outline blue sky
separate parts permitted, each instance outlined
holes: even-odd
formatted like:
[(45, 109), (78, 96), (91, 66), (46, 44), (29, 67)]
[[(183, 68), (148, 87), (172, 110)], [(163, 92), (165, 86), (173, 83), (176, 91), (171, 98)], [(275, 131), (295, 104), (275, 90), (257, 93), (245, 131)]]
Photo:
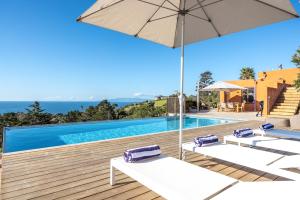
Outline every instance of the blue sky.
[[(105, 98), (112, 98), (142, 96), (167, 95), (178, 89), (179, 83), (180, 50), (167, 48), (147, 41), (141, 40), (115, 32), (76, 22), (76, 18), (94, 2), (94, 0), (1, 0), (0, 13), (0, 69), (1, 73), (0, 84), (0, 100), (99, 100)], [(212, 71), (215, 80), (227, 80), (238, 79), (240, 68), (244, 66), (254, 67), (256, 72), (275, 69), (280, 63), (286, 68), (295, 66), (290, 62), (292, 55), (300, 45), (300, 19), (296, 19), (267, 26), (193, 44), (186, 47), (186, 53), (185, 90), (187, 94), (193, 94), (196, 81), (200, 73), (206, 70)], [(299, 14), (300, 12), (299, 1), (293, 1)]]

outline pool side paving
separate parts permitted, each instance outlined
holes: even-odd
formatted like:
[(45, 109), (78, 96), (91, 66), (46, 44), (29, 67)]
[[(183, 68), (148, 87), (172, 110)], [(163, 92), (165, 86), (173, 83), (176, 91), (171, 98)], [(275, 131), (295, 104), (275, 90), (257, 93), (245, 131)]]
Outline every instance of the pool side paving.
[[(156, 144), (160, 145), (163, 153), (169, 156), (177, 157), (178, 149), (178, 132), (163, 133), (165, 134), (148, 135), (130, 138), (84, 144), (20, 153), (9, 155), (3, 154), (2, 166), (1, 197), (2, 200), (11, 199), (17, 200), (36, 199), (43, 199), (47, 200), (52, 199), (98, 199), (162, 199), (160, 196), (118, 171), (116, 176), (117, 184), (113, 187), (109, 185), (109, 160), (114, 157), (121, 156), (125, 149), (130, 148), (147, 145)], [(229, 176), (244, 181), (263, 181), (284, 180), (283, 178), (248, 168), (222, 161), (205, 157), (191, 153), (187, 153), (186, 157), (186, 161), (191, 163)], [(184, 131), (184, 142), (189, 141), (197, 135), (216, 134), (220, 136), (231, 134), (233, 129), (244, 127), (257, 128), (261, 122), (255, 121), (248, 121), (188, 130)]]

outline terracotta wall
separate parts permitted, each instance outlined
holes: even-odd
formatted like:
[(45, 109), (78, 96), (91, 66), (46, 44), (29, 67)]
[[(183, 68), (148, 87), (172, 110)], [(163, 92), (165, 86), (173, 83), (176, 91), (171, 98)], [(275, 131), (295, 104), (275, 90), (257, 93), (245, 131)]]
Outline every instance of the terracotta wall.
[(300, 73), (300, 69), (298, 68), (290, 68), (288, 69), (276, 70), (264, 72), (259, 72), (258, 75), (258, 80), (264, 80), (265, 82), (269, 82), (273, 83), (278, 81), (280, 82), (283, 80), (285, 80), (286, 84), (288, 84), (292, 85), (297, 78), (297, 74)]
[[(269, 114), (269, 112), (277, 98), (284, 86), (284, 83), (286, 86), (290, 86), (294, 84), (294, 82), (297, 78), (298, 73), (300, 73), (300, 69), (296, 68), (288, 68), (290, 69), (277, 70), (265, 72), (259, 72), (258, 74), (257, 87), (257, 94), (256, 96), (258, 101), (264, 101), (265, 107), (263, 114), (265, 115)], [(269, 96), (269, 101), (268, 99)]]
[[(284, 85), (289, 86), (294, 84), (294, 82), (297, 78), (298, 73), (300, 73), (300, 69), (296, 68), (291, 68), (287, 69), (277, 70), (265, 72), (258, 72), (258, 80), (237, 80), (225, 81), (237, 85), (244, 87), (251, 88), (256, 88), (255, 92), (256, 94), (256, 100), (254, 104), (250, 105), (246, 104), (246, 111), (254, 111), (254, 107), (259, 108), (259, 102), (264, 101), (265, 108), (263, 114), (266, 115), (270, 110), (284, 86)], [(242, 92), (239, 90), (227, 93), (226, 93), (228, 102), (242, 102)], [(223, 102), (225, 101), (225, 93), (221, 91), (220, 96), (220, 101)], [(269, 97), (269, 106), (268, 103), (268, 95)]]

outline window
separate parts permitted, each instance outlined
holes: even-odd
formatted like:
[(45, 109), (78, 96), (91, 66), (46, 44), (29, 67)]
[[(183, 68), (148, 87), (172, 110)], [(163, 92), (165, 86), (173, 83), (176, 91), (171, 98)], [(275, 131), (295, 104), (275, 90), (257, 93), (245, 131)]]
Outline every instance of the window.
[(248, 88), (245, 90), (243, 90), (242, 94), (243, 94), (242, 96), (243, 102), (249, 103), (253, 103), (254, 101), (254, 88)]

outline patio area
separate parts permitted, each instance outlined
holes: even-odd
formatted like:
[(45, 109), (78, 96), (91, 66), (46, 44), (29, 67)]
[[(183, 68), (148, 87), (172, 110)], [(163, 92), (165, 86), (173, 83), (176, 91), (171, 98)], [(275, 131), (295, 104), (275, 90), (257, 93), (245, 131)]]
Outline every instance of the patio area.
[[(113, 187), (109, 185), (109, 160), (114, 157), (121, 156), (125, 149), (146, 145), (157, 144), (161, 146), (163, 153), (169, 156), (177, 157), (178, 149), (178, 132), (170, 132), (155, 135), (151, 135), (100, 142), (48, 149), (10, 155), (3, 155), (2, 189), (1, 196), (3, 200), (10, 199), (18, 200), (33, 199), (119, 199), (162, 199), (160, 196), (123, 174), (117, 171), (117, 185)], [(218, 160), (197, 155), (198, 154), (187, 153), (186, 161), (222, 174), (244, 181), (266, 181), (283, 180), (285, 179), (274, 175)], [(250, 127), (254, 128), (258, 127), (261, 122), (257, 121), (248, 121), (236, 123), (188, 130), (184, 132), (184, 141), (189, 141), (196, 136), (202, 135), (213, 134), (221, 136), (231, 134), (233, 130), (242, 127)]]

